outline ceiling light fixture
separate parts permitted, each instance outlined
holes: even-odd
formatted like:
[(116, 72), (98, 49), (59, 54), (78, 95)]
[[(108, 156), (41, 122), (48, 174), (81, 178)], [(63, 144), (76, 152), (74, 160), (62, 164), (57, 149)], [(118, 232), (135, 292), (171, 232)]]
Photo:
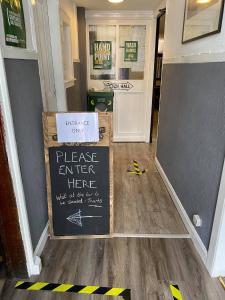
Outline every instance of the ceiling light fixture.
[(125, 0), (107, 0), (111, 3), (121, 3)]
[(205, 4), (211, 2), (211, 0), (197, 0), (197, 3), (200, 4)]

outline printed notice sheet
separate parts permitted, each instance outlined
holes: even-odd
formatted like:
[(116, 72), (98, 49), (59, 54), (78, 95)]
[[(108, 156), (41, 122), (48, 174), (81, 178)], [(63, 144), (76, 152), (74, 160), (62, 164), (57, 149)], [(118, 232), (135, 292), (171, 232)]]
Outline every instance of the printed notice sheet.
[(60, 143), (94, 143), (99, 142), (99, 126), (98, 113), (57, 113), (56, 116), (56, 122), (58, 141)]

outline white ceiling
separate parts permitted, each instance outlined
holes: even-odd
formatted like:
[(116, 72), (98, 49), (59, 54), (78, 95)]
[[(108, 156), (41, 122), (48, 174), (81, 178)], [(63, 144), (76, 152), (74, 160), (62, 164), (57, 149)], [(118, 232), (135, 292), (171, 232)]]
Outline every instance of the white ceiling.
[(162, 0), (126, 0), (122, 3), (116, 4), (110, 3), (106, 0), (74, 0), (74, 1), (77, 5), (78, 6), (87, 8), (85, 9), (96, 10), (152, 10), (156, 9)]

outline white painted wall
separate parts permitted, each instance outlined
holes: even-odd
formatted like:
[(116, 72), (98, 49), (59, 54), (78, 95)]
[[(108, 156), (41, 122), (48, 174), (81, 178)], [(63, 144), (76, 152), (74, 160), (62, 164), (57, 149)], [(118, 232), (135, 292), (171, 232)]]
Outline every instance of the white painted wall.
[(72, 56), (75, 61), (79, 60), (79, 56), (78, 37), (78, 32), (77, 13), (77, 8), (75, 3), (71, 0), (60, 0), (60, 9), (61, 9), (69, 16), (71, 24), (71, 29), (72, 29), (71, 33), (72, 51)]
[[(165, 37), (166, 41), (164, 51), (164, 57), (165, 61), (173, 59), (172, 63), (173, 62), (178, 59), (178, 63), (182, 57), (199, 56), (197, 55), (207, 56), (206, 60), (208, 59), (211, 61), (213, 57), (209, 58), (209, 55), (217, 54), (225, 54), (225, 22), (223, 22), (221, 34), (217, 34), (185, 44), (181, 44), (182, 38), (183, 27), (183, 23), (185, 4), (185, 0), (167, 0), (166, 24), (165, 33)], [(203, 59), (199, 57), (200, 61)], [(218, 59), (218, 55), (217, 56), (216, 60)]]

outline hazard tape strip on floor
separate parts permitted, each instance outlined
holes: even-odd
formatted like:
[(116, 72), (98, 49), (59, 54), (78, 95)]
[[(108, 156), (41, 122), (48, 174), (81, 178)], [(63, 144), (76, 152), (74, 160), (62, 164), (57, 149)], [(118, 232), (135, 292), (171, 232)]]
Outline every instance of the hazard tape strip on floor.
[(219, 280), (221, 284), (225, 291), (225, 282), (223, 278), (221, 277), (219, 277)]
[(47, 291), (63, 293), (73, 293), (87, 295), (95, 294), (96, 295), (108, 296), (117, 297), (121, 297), (125, 300), (131, 300), (131, 291), (130, 289), (118, 288), (114, 288), (95, 286), (86, 286), (67, 284), (57, 284), (42, 282), (30, 282), (18, 281), (15, 286), (15, 288), (20, 290), (35, 291)]
[(141, 170), (139, 166), (139, 163), (135, 160), (133, 160), (133, 167), (134, 169), (132, 170), (128, 169), (127, 173), (128, 171), (128, 173), (140, 176), (146, 173), (148, 171), (146, 170)]
[(179, 285), (172, 285), (171, 283), (170, 287), (171, 293), (173, 297), (174, 300), (183, 300), (181, 292), (178, 286)]

